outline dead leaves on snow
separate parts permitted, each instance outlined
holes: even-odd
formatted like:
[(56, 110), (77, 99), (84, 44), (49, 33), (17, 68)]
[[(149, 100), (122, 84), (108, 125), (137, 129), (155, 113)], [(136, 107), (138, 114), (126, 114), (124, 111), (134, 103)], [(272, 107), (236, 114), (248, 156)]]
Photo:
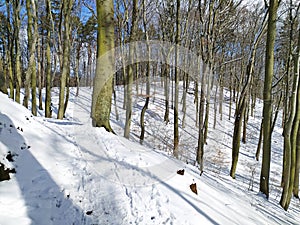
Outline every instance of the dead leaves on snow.
[[(197, 184), (196, 183), (192, 183), (190, 186), (190, 190), (197, 195), (198, 194), (197, 189)], [(183, 169), (181, 169), (177, 171), (177, 173), (178, 175), (182, 175), (183, 177), (185, 170)]]

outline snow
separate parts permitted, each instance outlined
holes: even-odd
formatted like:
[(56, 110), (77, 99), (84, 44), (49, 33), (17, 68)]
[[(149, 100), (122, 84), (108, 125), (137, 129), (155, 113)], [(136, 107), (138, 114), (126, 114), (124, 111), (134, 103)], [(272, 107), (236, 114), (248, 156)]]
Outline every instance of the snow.
[[(258, 193), (260, 165), (254, 158), (259, 129), (262, 104), (258, 102), (255, 116), (249, 119), (248, 144), (242, 144), (236, 179), (232, 179), (228, 176), (231, 160), (231, 143), (233, 119), (228, 120), (228, 101), (223, 104), (224, 111), (223, 120), (218, 119), (216, 129), (210, 128), (208, 143), (206, 146), (204, 174), (200, 177), (198, 168), (194, 164), (195, 147), (197, 143), (197, 129), (195, 125), (195, 108), (192, 95), (188, 95), (188, 112), (185, 129), (180, 129), (181, 134), (180, 145), (181, 160), (176, 160), (171, 155), (172, 135), (173, 123), (165, 125), (163, 121), (163, 100), (162, 89), (157, 82), (155, 97), (155, 102), (151, 101), (146, 114), (146, 133), (144, 145), (138, 145), (140, 108), (145, 100), (140, 96), (135, 97), (130, 141), (122, 137), (125, 118), (125, 113), (122, 107), (122, 87), (117, 88), (117, 104), (120, 120), (116, 121), (114, 105), (112, 108), (112, 127), (118, 135), (109, 134), (102, 128), (92, 128), (90, 119), (91, 89), (81, 88), (79, 97), (74, 96), (75, 90), (71, 89), (71, 95), (65, 120), (54, 120), (58, 101), (58, 91), (53, 88), (53, 118), (47, 119), (42, 116), (44, 111), (39, 111), (39, 116), (35, 117), (26, 109), (0, 93), (0, 160), (9, 168), (16, 168), (16, 174), (11, 174), (12, 180), (0, 182), (0, 225), (21, 224), (80, 224), (230, 224), (300, 224), (300, 209), (298, 200), (293, 199), (290, 209), (286, 212), (279, 206), (282, 151), (282, 142), (280, 120), (274, 132), (273, 141), (270, 189), (271, 190), (269, 201)], [(14, 162), (10, 162), (5, 158), (9, 151), (14, 155)], [(194, 194), (189, 186), (196, 182), (198, 195)], [(186, 170), (183, 176), (176, 173), (180, 169)], [(253, 188), (249, 186), (253, 177)], [(169, 118), (172, 122), (172, 110)], [(213, 115), (210, 119), (211, 127)]]

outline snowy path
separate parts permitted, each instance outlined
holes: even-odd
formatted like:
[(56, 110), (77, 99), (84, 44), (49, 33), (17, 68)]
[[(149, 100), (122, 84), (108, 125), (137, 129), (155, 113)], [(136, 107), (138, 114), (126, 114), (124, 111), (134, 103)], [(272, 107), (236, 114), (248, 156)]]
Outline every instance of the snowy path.
[[(93, 214), (98, 223), (101, 217), (101, 224), (106, 221), (115, 221), (115, 224), (161, 224), (167, 222), (171, 225), (173, 217), (167, 207), (162, 208), (159, 202), (161, 201), (160, 192), (156, 185), (163, 182), (177, 175), (173, 168), (180, 168), (181, 163), (175, 160), (170, 159), (161, 153), (156, 153), (151, 150), (133, 143), (123, 138), (108, 133), (102, 128), (97, 128), (96, 133), (94, 128), (90, 125), (89, 111), (84, 107), (74, 110), (73, 118), (76, 123), (83, 125), (75, 125), (73, 129), (69, 130), (68, 136), (72, 137), (77, 146), (79, 151), (78, 166), (88, 173), (84, 175), (82, 179), (86, 179), (86, 175), (93, 178), (85, 182), (85, 187), (83, 187), (87, 199), (100, 198), (104, 205), (115, 208), (108, 210), (92, 204)], [(92, 193), (88, 190), (98, 190), (91, 186), (96, 182), (92, 179), (100, 179), (105, 189), (100, 190), (96, 193)], [(82, 98), (78, 98), (76, 105), (84, 105)], [(128, 201), (129, 203), (125, 211), (122, 205)], [(149, 212), (149, 215), (138, 215), (142, 212), (144, 214), (145, 210)], [(89, 105), (85, 106), (89, 109)], [(109, 212), (113, 209), (113, 213)], [(110, 187), (108, 191), (107, 187)]]

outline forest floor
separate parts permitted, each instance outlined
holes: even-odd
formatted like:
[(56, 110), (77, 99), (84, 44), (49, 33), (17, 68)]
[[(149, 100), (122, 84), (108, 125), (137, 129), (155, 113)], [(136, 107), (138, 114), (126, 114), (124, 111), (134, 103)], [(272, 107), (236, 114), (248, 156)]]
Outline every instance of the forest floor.
[[(260, 126), (262, 103), (257, 101), (254, 115), (249, 117), (247, 144), (241, 144), (238, 168), (235, 181), (229, 176), (233, 122), (233, 116), (229, 119), (228, 94), (225, 90), (224, 96), (222, 121), (218, 113), (215, 128), (213, 130), (214, 105), (210, 104), (211, 110), (208, 139), (204, 155), (204, 172), (201, 177), (195, 161), (195, 149), (197, 145), (198, 129), (195, 125), (196, 114), (193, 95), (187, 94), (187, 113), (184, 128), (180, 128), (180, 161), (172, 157), (173, 113), (170, 109), (170, 123), (164, 124), (164, 103), (163, 90), (158, 82), (152, 92), (150, 104), (145, 116), (146, 130), (144, 145), (138, 144), (140, 131), (140, 112), (144, 102), (144, 88), (134, 95), (134, 99), (130, 140), (123, 138), (123, 129), (125, 122), (125, 112), (123, 108), (123, 87), (116, 88), (117, 104), (112, 106), (112, 126), (117, 135), (109, 134), (102, 128), (91, 127), (90, 110), (92, 89), (81, 87), (79, 97), (74, 97), (75, 89), (72, 89), (65, 120), (55, 120), (58, 102), (58, 91), (53, 88), (53, 118), (47, 119), (43, 117), (44, 112), (39, 110), (39, 116), (33, 117), (29, 111), (20, 105), (13, 102), (0, 92), (0, 159), (7, 167), (16, 169), (16, 174), (11, 174), (12, 179), (0, 182), (0, 225), (21, 224), (58, 224), (125, 224), (300, 224), (300, 201), (293, 198), (289, 211), (284, 211), (279, 204), (281, 190), (280, 186), (283, 142), (279, 119), (272, 138), (272, 157), (269, 201), (259, 193), (260, 162), (255, 161), (255, 155)], [(193, 183), (197, 183), (197, 194), (193, 193), (190, 188)], [(176, 173), (181, 169), (185, 169), (184, 176)], [(6, 157), (9, 152), (13, 159), (9, 161)], [(116, 108), (120, 117), (116, 121)], [(182, 113), (180, 113), (180, 126), (182, 126)]]

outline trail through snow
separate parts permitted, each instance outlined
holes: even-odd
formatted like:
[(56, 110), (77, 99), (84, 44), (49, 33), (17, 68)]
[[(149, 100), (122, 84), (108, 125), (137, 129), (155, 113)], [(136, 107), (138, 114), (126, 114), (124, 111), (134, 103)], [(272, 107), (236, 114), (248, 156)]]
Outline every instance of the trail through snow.
[[(91, 95), (88, 89), (83, 88), (79, 97), (75, 97), (72, 91), (67, 114), (67, 118), (61, 121), (54, 119), (46, 119), (42, 117), (32, 117), (28, 110), (10, 100), (4, 95), (0, 93), (0, 121), (7, 125), (0, 130), (0, 145), (1, 161), (5, 161), (7, 166), (16, 166), (17, 172), (10, 181), (0, 182), (0, 225), (21, 224), (52, 224), (56, 225), (67, 224), (85, 225), (96, 224), (113, 224), (117, 225), (138, 224), (269, 224), (299, 224), (299, 208), (294, 207), (288, 212), (284, 212), (274, 200), (267, 201), (261, 196), (248, 190), (239, 179), (233, 180), (223, 173), (206, 172), (200, 178), (198, 169), (190, 164), (186, 164), (169, 156), (164, 152), (142, 146), (119, 136), (108, 133), (102, 128), (91, 127), (90, 114)], [(7, 162), (5, 156), (8, 151), (18, 154), (14, 163)], [(193, 183), (197, 184), (198, 195), (194, 194), (189, 187)], [(185, 169), (185, 173), (182, 177), (176, 173), (180, 169)], [(57, 106), (57, 95), (53, 94), (53, 104)], [(226, 139), (226, 130), (218, 138)], [(16, 127), (22, 127), (24, 132), (19, 131)], [(225, 168), (221, 166), (219, 172)]]

